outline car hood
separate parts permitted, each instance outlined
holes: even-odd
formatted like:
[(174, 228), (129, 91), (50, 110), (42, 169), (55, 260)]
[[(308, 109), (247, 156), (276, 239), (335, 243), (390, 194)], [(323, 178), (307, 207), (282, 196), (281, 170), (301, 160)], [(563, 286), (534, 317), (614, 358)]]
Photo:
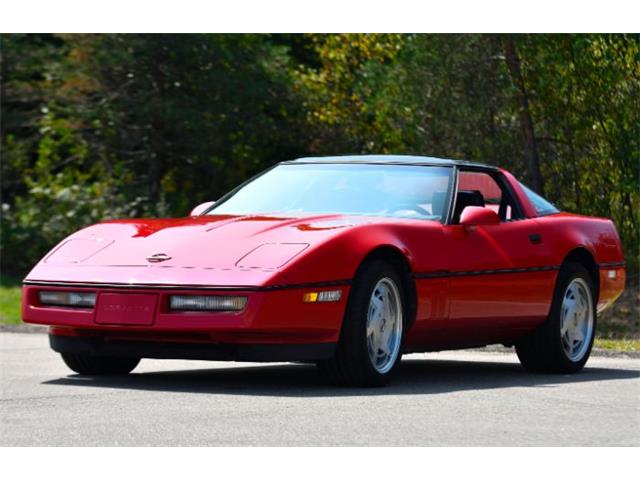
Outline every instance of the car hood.
[(39, 264), (31, 271), (26, 280), (144, 283), (226, 284), (239, 285), (264, 284), (277, 272), (294, 259), (307, 253), (340, 233), (363, 224), (388, 220), (379, 218), (324, 215), (291, 217), (279, 216), (252, 216), (207, 215), (175, 219), (144, 219), (108, 221), (85, 228), (65, 239), (43, 258)]

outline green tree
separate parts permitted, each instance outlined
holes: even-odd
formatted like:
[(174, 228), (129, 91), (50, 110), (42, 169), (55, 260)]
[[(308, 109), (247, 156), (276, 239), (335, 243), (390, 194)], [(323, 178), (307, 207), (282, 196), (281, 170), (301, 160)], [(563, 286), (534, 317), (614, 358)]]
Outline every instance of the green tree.
[(640, 195), (637, 176), (640, 166), (640, 43), (638, 35), (407, 35), (385, 34), (304, 35), (107, 35), (0, 35), (2, 238), (2, 271), (20, 273), (62, 237), (80, 227), (104, 218), (157, 215), (185, 215), (197, 202), (214, 199), (248, 177), (275, 162), (307, 154), (408, 153), (482, 161), (506, 167), (565, 210), (614, 218), (633, 269), (637, 268), (640, 238)]

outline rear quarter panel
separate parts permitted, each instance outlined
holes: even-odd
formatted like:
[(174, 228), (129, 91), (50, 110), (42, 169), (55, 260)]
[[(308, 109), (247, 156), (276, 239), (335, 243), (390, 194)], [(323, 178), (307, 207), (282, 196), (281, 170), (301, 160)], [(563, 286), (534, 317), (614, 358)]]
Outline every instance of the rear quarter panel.
[(565, 213), (561, 213), (537, 218), (543, 232), (544, 242), (549, 242), (552, 262), (558, 266), (562, 264), (570, 253), (577, 248), (584, 248), (592, 255), (598, 267), (599, 278), (595, 279), (599, 285), (598, 309), (602, 310), (611, 304), (624, 290), (625, 276), (624, 259), (620, 240), (614, 225), (610, 220), (603, 218), (589, 217)]

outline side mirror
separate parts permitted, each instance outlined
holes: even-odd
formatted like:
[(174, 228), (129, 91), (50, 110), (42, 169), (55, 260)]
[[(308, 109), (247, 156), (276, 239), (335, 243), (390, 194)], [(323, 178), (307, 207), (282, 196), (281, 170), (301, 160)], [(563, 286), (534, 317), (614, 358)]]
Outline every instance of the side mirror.
[(192, 209), (189, 215), (192, 216), (197, 216), (201, 214), (211, 207), (216, 202), (212, 201), (208, 201), (200, 204), (196, 206), (196, 207)]
[(500, 219), (497, 213), (490, 208), (486, 207), (469, 206), (463, 209), (459, 224), (468, 226), (473, 225), (494, 225), (500, 223)]

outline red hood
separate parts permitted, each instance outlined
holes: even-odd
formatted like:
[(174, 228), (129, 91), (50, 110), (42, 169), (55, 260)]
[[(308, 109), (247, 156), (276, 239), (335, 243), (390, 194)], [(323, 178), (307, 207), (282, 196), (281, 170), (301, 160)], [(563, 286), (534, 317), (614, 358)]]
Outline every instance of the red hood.
[[(173, 219), (143, 219), (108, 221), (88, 227), (75, 233), (60, 243), (31, 271), (26, 280), (71, 281), (123, 283), (168, 283), (242, 285), (263, 285), (287, 263), (353, 226), (386, 220), (363, 217), (347, 217), (340, 215), (329, 215), (296, 217), (236, 216), (222, 215), (192, 217)], [(147, 258), (161, 253), (167, 259), (160, 262), (150, 262)]]

